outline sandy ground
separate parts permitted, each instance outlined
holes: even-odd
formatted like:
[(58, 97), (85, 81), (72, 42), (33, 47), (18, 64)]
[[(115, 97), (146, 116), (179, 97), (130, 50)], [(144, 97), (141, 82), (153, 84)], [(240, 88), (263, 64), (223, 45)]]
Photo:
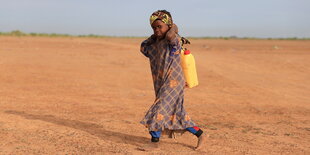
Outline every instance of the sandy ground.
[(189, 133), (175, 139), (161, 139), (160, 150), (148, 152), (138, 151), (138, 147), (150, 141), (148, 132), (139, 122), (153, 102), (154, 98), (149, 62), (139, 51), (140, 42), (144, 39), (116, 38), (59, 38), (37, 37), (14, 37), (0, 36), (0, 154), (109, 154), (113, 153), (122, 154), (240, 154), (310, 154), (310, 41), (250, 40), (205, 40), (193, 39), (190, 48), (196, 58), (197, 67), (200, 85), (195, 88), (186, 90), (185, 99), (185, 107), (192, 118), (210, 135), (205, 146), (202, 151), (197, 152), (192, 149), (196, 144), (196, 138)]

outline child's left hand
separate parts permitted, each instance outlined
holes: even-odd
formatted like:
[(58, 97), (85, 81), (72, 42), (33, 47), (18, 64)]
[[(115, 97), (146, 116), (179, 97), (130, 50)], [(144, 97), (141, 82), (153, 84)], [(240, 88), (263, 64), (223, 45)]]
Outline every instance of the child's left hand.
[(176, 24), (173, 24), (168, 32), (167, 31), (166, 37), (168, 41), (172, 41), (175, 37), (177, 37), (178, 32), (178, 28)]
[(189, 88), (189, 87), (186, 81), (185, 84), (184, 88)]

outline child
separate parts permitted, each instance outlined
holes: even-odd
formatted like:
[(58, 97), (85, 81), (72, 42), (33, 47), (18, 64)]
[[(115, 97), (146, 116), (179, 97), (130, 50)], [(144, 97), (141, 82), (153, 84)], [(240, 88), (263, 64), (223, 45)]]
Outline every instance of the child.
[(146, 40), (141, 43), (141, 51), (145, 56), (149, 58), (150, 62), (156, 98), (154, 103), (148, 111), (143, 119), (140, 123), (147, 127), (152, 138), (151, 139), (153, 146), (157, 146), (161, 134), (165, 134), (175, 132), (181, 132), (188, 131), (197, 136), (198, 140), (197, 146), (194, 148), (197, 150), (201, 149), (204, 140), (203, 131), (199, 128), (196, 125), (187, 114), (183, 106), (184, 98), (184, 92), (185, 82), (183, 73), (180, 62), (180, 49), (181, 51), (180, 39), (178, 35), (178, 27), (173, 23), (171, 15), (167, 10), (158, 10), (151, 15), (150, 19), (150, 23), (153, 30), (154, 34)]

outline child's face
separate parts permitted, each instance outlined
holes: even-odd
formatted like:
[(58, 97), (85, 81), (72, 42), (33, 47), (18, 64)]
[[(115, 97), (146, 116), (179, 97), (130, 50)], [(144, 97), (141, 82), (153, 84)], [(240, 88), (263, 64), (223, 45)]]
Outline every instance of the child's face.
[(163, 39), (168, 31), (169, 30), (169, 26), (161, 21), (162, 20), (157, 20), (155, 21), (154, 21), (152, 25), (151, 25), (154, 32), (154, 35), (159, 39)]

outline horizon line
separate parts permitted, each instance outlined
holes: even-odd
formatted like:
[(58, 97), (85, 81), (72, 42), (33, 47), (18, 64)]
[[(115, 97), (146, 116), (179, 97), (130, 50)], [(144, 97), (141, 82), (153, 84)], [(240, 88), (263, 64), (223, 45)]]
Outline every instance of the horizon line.
[[(100, 35), (89, 33), (91, 34), (83, 35), (79, 35), (60, 33), (36, 33), (32, 32), (30, 33), (26, 33), (22, 31), (18, 30), (12, 30), (14, 31), (6, 32), (1, 32), (0, 30), (0, 36), (29, 36), (56, 37), (80, 37), (99, 38), (146, 38), (150, 36), (128, 36), (104, 35)], [(280, 40), (310, 40), (310, 38), (306, 37), (239, 37), (235, 35), (231, 35), (233, 36), (188, 36), (185, 38), (200, 39), (250, 39), (273, 40), (271, 39)]]

